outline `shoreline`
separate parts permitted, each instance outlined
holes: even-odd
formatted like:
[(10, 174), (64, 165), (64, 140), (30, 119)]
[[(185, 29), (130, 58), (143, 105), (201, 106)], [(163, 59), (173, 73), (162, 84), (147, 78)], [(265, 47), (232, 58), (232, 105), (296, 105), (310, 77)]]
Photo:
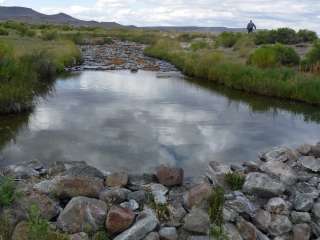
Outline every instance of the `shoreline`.
[(211, 162), (202, 176), (189, 181), (185, 180), (183, 169), (161, 165), (152, 173), (133, 175), (127, 172), (114, 172), (106, 174), (95, 168), (80, 162), (68, 163), (56, 162), (49, 167), (35, 162), (5, 167), (1, 171), (0, 180), (9, 177), (16, 179), (16, 190), (21, 195), (5, 207), (0, 207), (0, 221), (4, 218), (12, 220), (9, 232), (13, 234), (13, 240), (21, 240), (17, 236), (25, 235), (29, 225), (28, 209), (33, 205), (37, 206), (40, 216), (53, 228), (55, 233), (62, 234), (73, 240), (92, 239), (98, 234), (107, 233), (111, 239), (121, 240), (140, 239), (210, 239), (209, 235), (214, 235), (216, 239), (243, 239), (300, 239), (317, 239), (320, 235), (320, 144), (312, 145), (303, 145), (295, 149), (284, 147), (278, 147), (260, 154), (258, 162), (248, 162), (241, 165), (227, 165), (217, 162)]

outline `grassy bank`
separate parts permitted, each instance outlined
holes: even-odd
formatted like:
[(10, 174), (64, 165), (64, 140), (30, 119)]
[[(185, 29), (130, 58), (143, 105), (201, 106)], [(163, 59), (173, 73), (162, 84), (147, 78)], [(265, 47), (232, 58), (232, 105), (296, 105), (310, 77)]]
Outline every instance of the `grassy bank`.
[(9, 36), (0, 37), (0, 114), (17, 113), (32, 109), (34, 98), (48, 88), (53, 79), (56, 75), (64, 70), (64, 67), (73, 65), (81, 58), (79, 50), (73, 42), (60, 40), (54, 41), (44, 41), (37, 38)]
[[(295, 54), (292, 58), (292, 51), (285, 47), (281, 47), (280, 54), (278, 50), (274, 51), (277, 47), (273, 47), (272, 51), (257, 49), (258, 53), (248, 54), (244, 60), (235, 59), (236, 54), (232, 52), (232, 58), (228, 52), (219, 48), (206, 48), (195, 51), (191, 51), (181, 47), (181, 43), (176, 40), (162, 39), (145, 50), (145, 53), (150, 56), (166, 60), (172, 63), (180, 69), (186, 75), (202, 80), (220, 83), (232, 88), (262, 95), (296, 100), (319, 105), (320, 103), (320, 77), (315, 74), (298, 71), (297, 66), (293, 66), (300, 61)], [(248, 60), (255, 54), (254, 59), (266, 61), (267, 66), (263, 67), (252, 64)], [(287, 61), (291, 64), (281, 64)], [(253, 50), (251, 46), (247, 51)], [(231, 45), (235, 45), (237, 40)]]

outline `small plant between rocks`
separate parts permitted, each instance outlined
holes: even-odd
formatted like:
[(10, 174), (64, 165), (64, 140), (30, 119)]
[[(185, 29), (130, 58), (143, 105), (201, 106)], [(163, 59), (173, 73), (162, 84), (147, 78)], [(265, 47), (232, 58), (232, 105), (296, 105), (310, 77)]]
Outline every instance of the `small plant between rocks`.
[(4, 178), (0, 178), (0, 207), (10, 206), (15, 200), (19, 195), (16, 190), (16, 186), (15, 182), (11, 178), (3, 177)]
[(245, 181), (245, 176), (242, 175), (242, 174), (234, 172), (230, 172), (226, 174), (225, 175), (225, 181), (231, 189), (233, 191), (241, 190)]
[(170, 218), (170, 212), (168, 208), (167, 204), (163, 204), (157, 203), (156, 202), (152, 193), (148, 192), (147, 193), (147, 198), (148, 204), (155, 212), (157, 216), (160, 221), (164, 221), (164, 222), (169, 220)]

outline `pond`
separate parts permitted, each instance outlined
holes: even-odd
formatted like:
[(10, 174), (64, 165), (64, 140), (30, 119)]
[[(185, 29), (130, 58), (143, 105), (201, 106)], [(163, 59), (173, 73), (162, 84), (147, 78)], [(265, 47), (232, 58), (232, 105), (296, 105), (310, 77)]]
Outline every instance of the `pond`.
[(0, 143), (2, 159), (0, 164), (4, 165), (24, 161), (39, 160), (47, 163), (57, 161), (82, 161), (106, 171), (125, 170), (138, 173), (148, 171), (161, 164), (167, 164), (183, 167), (189, 177), (203, 173), (209, 161), (213, 160), (236, 164), (256, 160), (259, 152), (274, 146), (285, 145), (294, 147), (304, 143), (316, 143), (320, 138), (320, 111), (318, 107), (298, 103), (255, 96), (219, 86), (214, 86), (187, 79), (177, 73), (170, 74), (142, 71), (134, 74), (127, 71), (85, 71), (57, 79), (54, 88), (49, 95), (40, 99), (32, 113), (18, 116), (0, 117)]

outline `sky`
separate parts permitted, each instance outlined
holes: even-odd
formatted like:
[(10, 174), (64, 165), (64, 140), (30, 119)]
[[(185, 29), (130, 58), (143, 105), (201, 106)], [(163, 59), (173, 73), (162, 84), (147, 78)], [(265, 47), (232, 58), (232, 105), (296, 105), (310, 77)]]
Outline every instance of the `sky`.
[(253, 19), (259, 28), (264, 28), (269, 29), (281, 27), (289, 27), (297, 29), (305, 28), (314, 30), (320, 33), (320, 0), (211, 0), (76, 0), (0, 0), (0, 5), (9, 6), (22, 6), (29, 7), (46, 14), (52, 14), (63, 12), (84, 20), (113, 21), (126, 25), (147, 26), (211, 26), (244, 27), (250, 19)]

